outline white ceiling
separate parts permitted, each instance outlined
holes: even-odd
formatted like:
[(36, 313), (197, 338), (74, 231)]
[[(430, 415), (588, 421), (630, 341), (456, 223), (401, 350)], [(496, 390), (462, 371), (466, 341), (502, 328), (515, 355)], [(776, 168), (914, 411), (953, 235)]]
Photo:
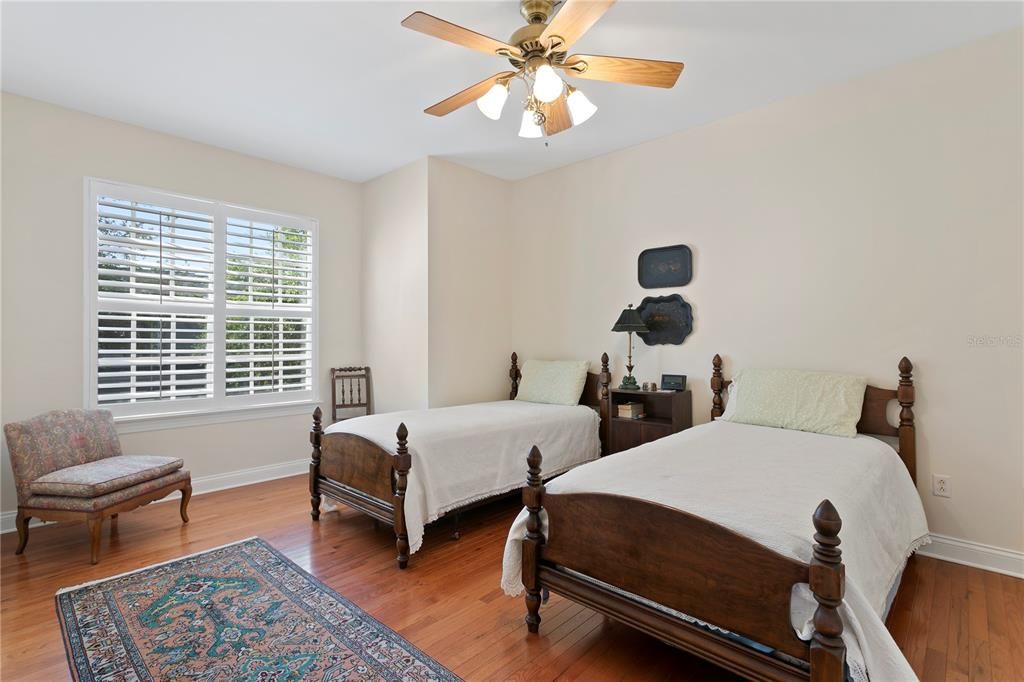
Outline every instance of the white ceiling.
[(576, 46), (576, 51), (685, 61), (687, 67), (674, 90), (578, 81), (599, 111), (587, 124), (544, 142), (517, 138), (519, 115), (512, 96), (500, 123), (487, 120), (471, 105), (440, 120), (421, 113), (424, 107), (509, 66), (506, 62), (401, 28), (399, 22), (417, 8), (504, 40), (522, 23), (515, 0), (496, 2), (360, 2), (286, 3), (254, 2), (196, 3), (2, 2), (2, 82), (3, 90), (350, 180), (362, 181), (428, 155), (441, 156), (503, 178), (519, 178), (635, 144), (1023, 24), (1021, 3), (869, 2), (651, 2), (620, 0)]

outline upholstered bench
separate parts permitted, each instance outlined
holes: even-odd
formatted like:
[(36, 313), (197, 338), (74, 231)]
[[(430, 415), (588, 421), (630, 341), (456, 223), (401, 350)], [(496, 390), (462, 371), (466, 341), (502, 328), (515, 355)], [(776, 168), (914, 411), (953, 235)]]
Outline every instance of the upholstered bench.
[(191, 492), (190, 472), (184, 469), (182, 458), (161, 456), (122, 455), (112, 416), (108, 411), (65, 410), (51, 412), (24, 422), (7, 424), (4, 428), (16, 482), (19, 503), (16, 522), (19, 534), (18, 555), (23, 552), (28, 540), (28, 522), (33, 517), (45, 520), (84, 520), (88, 524), (91, 540), (91, 562), (97, 564), (103, 519), (159, 499), (179, 489), (182, 493), (180, 513), (183, 522), (188, 522), (187, 507)]

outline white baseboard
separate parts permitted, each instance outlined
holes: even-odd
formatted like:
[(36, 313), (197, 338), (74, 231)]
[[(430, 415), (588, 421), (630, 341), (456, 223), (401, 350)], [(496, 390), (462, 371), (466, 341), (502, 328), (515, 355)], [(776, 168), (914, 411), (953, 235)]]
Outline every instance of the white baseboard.
[[(300, 474), (308, 472), (309, 458), (295, 460), (244, 469), (236, 471), (199, 477), (192, 479), (193, 496)], [(16, 511), (0, 512), (0, 533), (15, 532)], [(175, 501), (179, 499), (176, 494), (155, 502)], [(34, 518), (30, 523), (30, 528), (45, 524), (40, 521)]]
[(918, 554), (1024, 579), (1024, 552), (1009, 550), (993, 546), (936, 534), (931, 534), (932, 542), (918, 550)]

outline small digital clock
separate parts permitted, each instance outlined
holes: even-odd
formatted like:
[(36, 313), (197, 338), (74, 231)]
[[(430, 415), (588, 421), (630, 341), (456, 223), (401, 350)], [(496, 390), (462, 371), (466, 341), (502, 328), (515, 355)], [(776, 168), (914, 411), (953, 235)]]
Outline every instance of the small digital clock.
[(661, 390), (682, 391), (686, 391), (686, 375), (663, 374), (661, 378)]

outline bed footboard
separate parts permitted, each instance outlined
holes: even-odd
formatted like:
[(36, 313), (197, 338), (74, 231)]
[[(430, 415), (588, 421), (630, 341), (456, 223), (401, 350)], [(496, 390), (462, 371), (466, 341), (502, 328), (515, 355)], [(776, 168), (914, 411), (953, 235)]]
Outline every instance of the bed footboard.
[[(837, 610), (842, 601), (844, 577), (838, 534), (842, 521), (828, 499), (814, 513), (815, 536), (814, 559), (808, 564), (786, 557), (731, 530), (701, 517), (644, 500), (602, 493), (546, 494), (541, 473), (542, 454), (535, 447), (528, 458), (529, 476), (522, 495), (529, 512), (523, 550), (523, 581), (526, 589), (527, 623), (530, 633), (539, 631), (542, 589), (554, 591), (742, 675), (761, 679), (842, 681), (846, 653), (841, 638), (843, 626)], [(814, 618), (815, 634), (810, 646), (796, 637), (790, 621), (791, 590), (796, 583), (808, 583), (819, 605)], [(761, 653), (655, 606), (679, 612), (765, 645), (809, 665), (809, 670), (794, 663)], [(542, 509), (547, 513), (549, 541), (540, 533)]]
[(310, 440), (313, 448), (309, 475), (311, 514), (314, 521), (319, 520), (321, 495), (325, 495), (393, 526), (396, 535), (397, 559), (400, 568), (406, 568), (409, 560), (409, 546), (405, 518), (404, 502), (411, 461), (407, 446), (408, 430), (403, 422), (396, 431), (397, 447), (395, 455), (359, 435), (344, 433), (324, 434), (322, 427), (322, 413), (319, 407), (314, 412)]

